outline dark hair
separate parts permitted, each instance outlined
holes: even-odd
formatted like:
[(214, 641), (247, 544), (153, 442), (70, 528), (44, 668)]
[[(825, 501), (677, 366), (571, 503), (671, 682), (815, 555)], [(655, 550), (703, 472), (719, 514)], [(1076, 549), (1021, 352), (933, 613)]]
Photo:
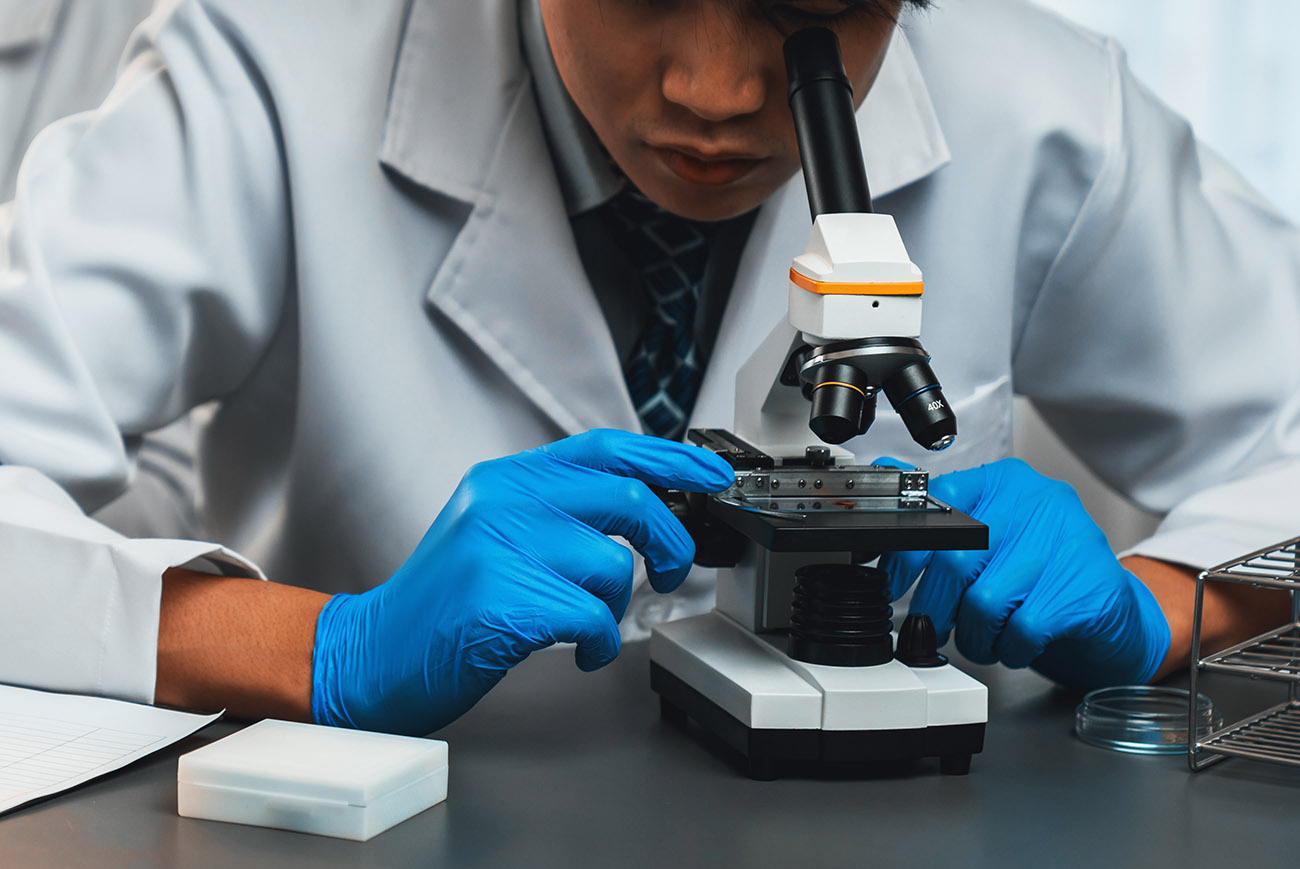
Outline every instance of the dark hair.
[[(845, 0), (849, 7), (863, 14), (895, 21), (905, 7), (911, 7), (915, 9), (922, 9), (930, 7), (933, 0)], [(748, 0), (758, 6), (763, 16), (776, 25), (777, 23), (772, 7), (776, 5), (775, 0)]]
[(890, 18), (895, 18), (904, 7), (910, 6), (917, 9), (929, 7), (931, 0), (848, 0), (855, 6), (861, 7), (864, 11)]

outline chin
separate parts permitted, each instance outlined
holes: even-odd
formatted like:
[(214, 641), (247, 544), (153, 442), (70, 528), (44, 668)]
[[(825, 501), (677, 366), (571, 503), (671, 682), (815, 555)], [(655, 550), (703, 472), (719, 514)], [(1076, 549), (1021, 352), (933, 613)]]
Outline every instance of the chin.
[(709, 222), (715, 222), (737, 217), (756, 208), (772, 194), (773, 190), (757, 191), (749, 187), (740, 188), (692, 186), (684, 190), (681, 184), (649, 184), (637, 187), (655, 203), (672, 213), (690, 220)]

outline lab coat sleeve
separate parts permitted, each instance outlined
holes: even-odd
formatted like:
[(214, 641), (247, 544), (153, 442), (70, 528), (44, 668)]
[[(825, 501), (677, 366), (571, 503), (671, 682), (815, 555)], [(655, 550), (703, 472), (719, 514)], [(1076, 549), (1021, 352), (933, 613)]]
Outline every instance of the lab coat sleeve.
[(1128, 74), (1121, 51), (1111, 45), (1111, 89), (1100, 170), (1034, 302), (1013, 362), (1017, 390), (1032, 400), (1050, 426), (1101, 478), (1145, 508), (1169, 514), (1155, 534), (1130, 552), (1203, 568), (1300, 533), (1300, 234), (1216, 155), (1196, 141), (1188, 124), (1160, 103)]
[(258, 363), (279, 320), (288, 279), (289, 234), (284, 175), (271, 99), (245, 57), (197, 2), (150, 19), (138, 33), (118, 82), (100, 110), (60, 121), (38, 135), (20, 169), (15, 200), (0, 209), (0, 466), (0, 681), (152, 700), (161, 576), (165, 569), (208, 556), (254, 576), (257, 568), (214, 545), (179, 541), (125, 540), (84, 516), (122, 491), (132, 470), (125, 442), (184, 414), (190, 407), (236, 390)]
[(186, 567), (199, 572), (263, 577), (256, 567), (224, 547), (199, 541), (126, 538), (86, 517), (74, 500), (53, 481), (31, 468), (0, 466), (0, 556), (4, 563), (0, 585), (0, 682), (51, 690), (112, 696), (151, 703), (156, 675), (156, 642), (159, 613), (159, 577), (168, 566)]

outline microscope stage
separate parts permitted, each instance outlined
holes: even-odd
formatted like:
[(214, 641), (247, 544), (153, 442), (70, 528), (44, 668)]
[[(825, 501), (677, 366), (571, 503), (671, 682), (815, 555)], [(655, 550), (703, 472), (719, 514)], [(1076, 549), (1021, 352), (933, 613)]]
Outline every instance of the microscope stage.
[(778, 764), (799, 763), (816, 767), (940, 756), (943, 772), (963, 773), (969, 770), (970, 755), (981, 751), (987, 711), (987, 687), (950, 665), (914, 669), (896, 661), (869, 667), (840, 667), (810, 664), (791, 659), (783, 650), (785, 635), (756, 635), (717, 611), (656, 626), (650, 640), (652, 687), (660, 694), (665, 714), (680, 721), (689, 717), (742, 753), (754, 778), (775, 778)]

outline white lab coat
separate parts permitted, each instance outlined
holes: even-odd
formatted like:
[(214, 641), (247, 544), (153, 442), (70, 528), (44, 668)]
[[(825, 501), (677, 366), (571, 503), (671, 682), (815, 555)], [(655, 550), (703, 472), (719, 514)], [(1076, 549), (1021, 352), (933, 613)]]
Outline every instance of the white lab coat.
[[(13, 213), (0, 220), (0, 580), (0, 680), (149, 699), (153, 689), (159, 575), (165, 566), (203, 555), (232, 564), (239, 558), (210, 544), (116, 540), (78, 516), (50, 479), (88, 508), (113, 497), (129, 471), (121, 438), (154, 428), (211, 398), (222, 402), (202, 441), (205, 518), (216, 539), (283, 581), (354, 591), (382, 582), (410, 552), (469, 465), (597, 426), (638, 428), (606, 325), (575, 248), (519, 50), (513, 0), (407, 4), (215, 0), (186, 4), (150, 32), (99, 115), (49, 128), (27, 156)], [(1300, 488), (1300, 237), (1126, 74), (1120, 51), (1016, 0), (968, 0), (917, 17), (891, 47), (879, 80), (859, 113), (868, 170), (880, 208), (893, 213), (926, 281), (924, 340), (959, 419), (959, 442), (945, 454), (921, 455), (889, 412), (853, 447), (864, 460), (886, 452), (944, 471), (1008, 454), (1012, 389), (1030, 396), (1073, 447), (1111, 483), (1171, 518), (1141, 552), (1199, 565), (1294, 532)], [(788, 266), (809, 228), (802, 180), (795, 177), (762, 208), (745, 251), (692, 423), (730, 425), (735, 370), (784, 313)], [(658, 600), (639, 591), (627, 624), (706, 605), (708, 576), (699, 571), (687, 596)], [(60, 649), (35, 659), (19, 650)]]
[(113, 84), (115, 70), (130, 31), (149, 13), (154, 0), (0, 0), (0, 203), (12, 197), (13, 180), (23, 153), (36, 133), (50, 123), (69, 114), (98, 106)]
[[(98, 107), (114, 84), (118, 64), (131, 32), (153, 8), (155, 0), (0, 0), (0, 202), (11, 199), (21, 158), (38, 132), (55, 120)], [(194, 536), (200, 530), (192, 501), (196, 486), (193, 462), (193, 435), (186, 417), (136, 443), (139, 471), (130, 491), (94, 515), (96, 519), (134, 535)], [(164, 9), (174, 5), (175, 0), (159, 0)]]

